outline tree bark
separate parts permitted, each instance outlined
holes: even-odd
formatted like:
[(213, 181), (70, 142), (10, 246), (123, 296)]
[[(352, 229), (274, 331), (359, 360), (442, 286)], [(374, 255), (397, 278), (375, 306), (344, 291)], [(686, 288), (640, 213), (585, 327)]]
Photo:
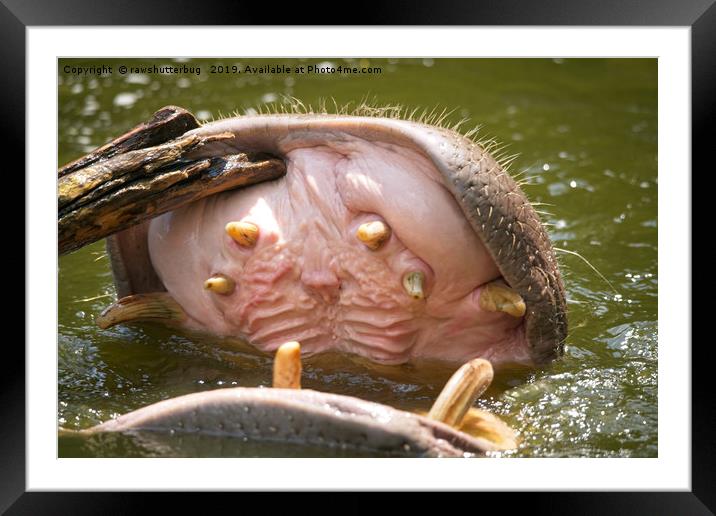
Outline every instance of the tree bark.
[(225, 133), (209, 137), (181, 136), (188, 130), (199, 126), (192, 114), (180, 108), (168, 107), (157, 112), (150, 121), (141, 124), (117, 139), (61, 168), (58, 172), (58, 252), (62, 255), (122, 230), (205, 197), (224, 191), (275, 179), (284, 175), (286, 171), (284, 161), (266, 155), (242, 153), (191, 160), (184, 158), (187, 153), (215, 140), (234, 138), (233, 134)]

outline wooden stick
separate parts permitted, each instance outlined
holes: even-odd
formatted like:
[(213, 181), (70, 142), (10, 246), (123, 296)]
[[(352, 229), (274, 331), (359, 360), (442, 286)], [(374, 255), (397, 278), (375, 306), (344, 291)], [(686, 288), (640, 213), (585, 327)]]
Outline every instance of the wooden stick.
[(190, 160), (185, 157), (187, 153), (213, 141), (234, 138), (232, 132), (204, 137), (194, 135), (182, 136), (152, 147), (136, 148), (193, 125), (188, 118), (194, 116), (180, 108), (166, 108), (159, 111), (151, 121), (138, 127), (107, 145), (64, 167), (58, 173), (58, 242), (59, 254), (64, 254), (137, 224), (205, 197), (228, 190), (278, 178), (285, 174), (286, 168), (282, 160), (259, 154), (235, 154)]
[(86, 155), (58, 169), (58, 176), (61, 177), (69, 173), (86, 167), (94, 163), (108, 159), (115, 155), (138, 149), (154, 146), (180, 136), (189, 130), (199, 127), (199, 123), (190, 112), (182, 108), (174, 106), (166, 106), (155, 113), (150, 120), (137, 126), (128, 132)]
[(255, 161), (244, 153), (230, 156), (201, 160), (156, 176), (135, 181), (94, 201), (67, 212), (58, 219), (59, 233), (58, 241), (60, 254), (66, 253), (122, 230), (205, 197), (231, 189), (258, 183), (282, 176), (285, 172), (285, 164), (280, 160), (275, 159)]
[(58, 205), (60, 214), (96, 199), (108, 192), (117, 189), (137, 178), (148, 177), (169, 166), (180, 161), (185, 154), (202, 146), (212, 141), (233, 138), (233, 134), (228, 133), (209, 137), (201, 137), (194, 135), (179, 138), (158, 146), (127, 152), (64, 175), (58, 179)]

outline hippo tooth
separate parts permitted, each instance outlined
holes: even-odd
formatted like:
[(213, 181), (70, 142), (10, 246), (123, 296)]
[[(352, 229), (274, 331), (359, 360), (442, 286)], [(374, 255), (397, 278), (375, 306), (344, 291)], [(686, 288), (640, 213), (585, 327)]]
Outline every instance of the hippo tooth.
[(158, 293), (137, 294), (124, 297), (107, 307), (96, 319), (96, 323), (100, 328), (105, 329), (120, 323), (136, 321), (156, 321), (182, 323), (186, 318), (186, 314), (180, 305), (166, 292), (156, 292)]
[(388, 225), (381, 221), (372, 221), (360, 225), (356, 233), (356, 237), (367, 246), (370, 250), (377, 250), (391, 237), (391, 229)]
[(417, 271), (406, 274), (403, 278), (403, 287), (408, 294), (415, 299), (425, 299), (424, 282), (425, 277), (423, 272)]
[(233, 279), (221, 274), (215, 274), (204, 282), (204, 289), (223, 295), (227, 295), (232, 294), (236, 286)]
[(460, 426), (459, 430), (472, 436), (486, 439), (491, 442), (495, 450), (505, 451), (517, 448), (519, 444), (519, 438), (517, 432), (497, 416), (487, 411), (471, 407), (466, 413)]
[(479, 304), (482, 309), (495, 312), (500, 311), (515, 317), (523, 317), (526, 311), (526, 306), (524, 301), (520, 295), (514, 290), (507, 286), (498, 279), (485, 285), (482, 290), (479, 297)]
[(456, 427), (460, 425), (466, 413), (478, 397), (488, 388), (492, 381), (494, 373), (490, 361), (478, 358), (466, 363), (457, 370), (448, 381), (430, 410), (428, 417)]
[(301, 347), (299, 342), (287, 342), (279, 347), (275, 356), (273, 368), (273, 388), (301, 389), (301, 384), (300, 384), (302, 368), (301, 359)]
[(253, 247), (255, 246), (259, 236), (259, 229), (255, 224), (248, 222), (238, 222), (234, 221), (226, 224), (225, 229), (226, 233), (240, 245), (244, 247)]

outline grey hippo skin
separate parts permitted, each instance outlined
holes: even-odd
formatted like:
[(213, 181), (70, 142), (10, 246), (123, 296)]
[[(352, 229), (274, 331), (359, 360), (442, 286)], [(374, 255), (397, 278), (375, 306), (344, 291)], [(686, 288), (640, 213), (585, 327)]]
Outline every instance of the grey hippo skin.
[(483, 455), (485, 451), (494, 449), (494, 445), (485, 439), (471, 437), (444, 424), (424, 417), (351, 397), (306, 390), (255, 388), (230, 388), (191, 394), (163, 401), (140, 409), (83, 431), (84, 435), (105, 432), (131, 432), (135, 431), (196, 434), (233, 438), (247, 438), (251, 441), (292, 443), (400, 456), (461, 457), (468, 455)]

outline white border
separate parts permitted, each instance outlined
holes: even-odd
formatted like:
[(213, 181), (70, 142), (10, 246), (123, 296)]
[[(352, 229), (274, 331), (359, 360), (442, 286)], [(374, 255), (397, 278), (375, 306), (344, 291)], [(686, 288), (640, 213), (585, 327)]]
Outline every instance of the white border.
[[(379, 28), (304, 29), (290, 28), (56, 28), (34, 27), (27, 29), (27, 193), (27, 249), (28, 265), (27, 290), (27, 490), (202, 489), (361, 489), (574, 490), (690, 490), (690, 343), (690, 294), (687, 279), (690, 275), (690, 72), (690, 28)], [(318, 56), (549, 57), (659, 57), (659, 209), (669, 217), (659, 217), (659, 290), (664, 299), (680, 300), (659, 308), (659, 458), (650, 459), (507, 459), (503, 460), (321, 459), (57, 459), (56, 378), (57, 307), (56, 272), (55, 180), (56, 160), (56, 113), (57, 56), (193, 56), (197, 56)]]

